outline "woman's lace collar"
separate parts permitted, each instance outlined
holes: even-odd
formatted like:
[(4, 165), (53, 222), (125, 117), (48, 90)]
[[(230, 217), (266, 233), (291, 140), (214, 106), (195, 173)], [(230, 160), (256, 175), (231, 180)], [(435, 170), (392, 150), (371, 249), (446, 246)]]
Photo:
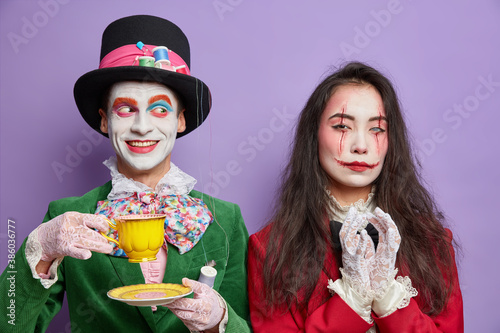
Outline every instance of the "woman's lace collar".
[(355, 207), (359, 213), (366, 213), (368, 212), (373, 213), (376, 207), (376, 203), (374, 197), (375, 188), (373, 185), (371, 191), (368, 195), (368, 199), (365, 201), (361, 199), (349, 205), (342, 206), (328, 189), (326, 190), (328, 195), (330, 199), (329, 204), (329, 219), (334, 220), (340, 222), (344, 221), (348, 212), (351, 207)]
[[(170, 170), (163, 176), (155, 187), (154, 192), (159, 195), (186, 195), (193, 189), (197, 181), (192, 177), (181, 170), (171, 162), (170, 165)], [(152, 191), (154, 190), (142, 183), (126, 177), (118, 171), (116, 157), (113, 156), (102, 163), (110, 170), (110, 172), (112, 179), (112, 189), (107, 198), (109, 200), (125, 198), (130, 196), (137, 192)]]

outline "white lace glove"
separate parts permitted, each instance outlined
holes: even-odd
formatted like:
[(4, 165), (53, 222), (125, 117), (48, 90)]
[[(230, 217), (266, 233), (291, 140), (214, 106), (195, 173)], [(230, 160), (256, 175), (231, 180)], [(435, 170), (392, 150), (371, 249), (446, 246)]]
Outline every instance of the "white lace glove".
[(376, 215), (370, 214), (367, 215), (368, 221), (379, 231), (379, 241), (376, 252), (371, 262), (370, 273), (371, 287), (377, 297), (383, 296), (388, 285), (394, 278), (396, 273), (395, 268), (395, 263), (398, 250), (401, 242), (401, 238), (396, 225), (388, 213), (384, 213), (378, 206), (373, 213)]
[(168, 308), (180, 319), (183, 321), (187, 328), (193, 331), (203, 331), (217, 327), (223, 318), (225, 311), (225, 306), (219, 295), (211, 288), (205, 284), (185, 278), (182, 281), (185, 286), (191, 287), (194, 293), (194, 298), (182, 298), (165, 305)]
[(374, 242), (364, 229), (359, 236), (356, 232), (366, 219), (365, 215), (358, 214), (356, 208), (351, 207), (340, 231), (340, 239), (342, 250), (343, 274), (347, 274), (349, 277), (354, 289), (363, 296), (371, 289), (370, 278), (369, 263), (374, 254)]
[(106, 233), (109, 229), (107, 221), (102, 215), (85, 214), (76, 212), (67, 212), (39, 226), (37, 230), (38, 234), (38, 239), (42, 248), (42, 253), (41, 260), (50, 262), (57, 258), (69, 256), (79, 259), (87, 259), (91, 257), (91, 251), (95, 251), (103, 253), (110, 253), (113, 248), (103, 236), (91, 228), (95, 228)]

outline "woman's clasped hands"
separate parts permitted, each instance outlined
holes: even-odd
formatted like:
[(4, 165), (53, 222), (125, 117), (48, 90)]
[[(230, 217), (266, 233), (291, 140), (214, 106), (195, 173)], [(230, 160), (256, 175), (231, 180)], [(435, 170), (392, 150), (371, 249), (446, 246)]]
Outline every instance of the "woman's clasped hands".
[[(373, 299), (383, 297), (390, 282), (393, 281), (396, 273), (395, 266), (397, 254), (401, 240), (397, 227), (390, 215), (385, 213), (379, 208), (375, 209), (374, 214), (368, 213), (360, 213), (353, 207), (349, 210), (340, 232), (340, 240), (342, 248), (342, 261), (343, 265), (342, 272), (343, 276), (348, 280), (352, 288), (366, 301), (370, 303)], [(365, 227), (368, 222), (372, 224), (377, 230), (379, 234), (379, 241), (376, 249), (373, 241), (364, 228), (359, 234), (358, 231), (361, 227)]]

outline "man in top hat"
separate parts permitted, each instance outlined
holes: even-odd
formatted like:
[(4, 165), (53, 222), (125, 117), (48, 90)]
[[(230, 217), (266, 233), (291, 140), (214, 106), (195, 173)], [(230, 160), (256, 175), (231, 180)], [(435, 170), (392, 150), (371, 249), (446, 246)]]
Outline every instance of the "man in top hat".
[[(67, 198), (51, 202), (43, 223), (30, 234), (16, 254), (15, 327), (5, 315), (0, 322), (0, 331), (14, 330), (20, 332), (44, 331), (61, 307), (63, 296), (66, 292), (73, 331), (179, 332), (188, 331), (221, 332), (249, 332), (246, 278), (246, 255), (248, 234), (238, 206), (193, 190), (196, 180), (183, 172), (170, 161), (175, 139), (192, 131), (204, 121), (211, 109), (210, 91), (202, 81), (189, 74), (190, 56), (188, 40), (177, 26), (163, 18), (141, 15), (122, 18), (110, 24), (103, 34), (99, 69), (86, 73), (76, 83), (74, 89), (75, 101), (82, 116), (91, 127), (109, 138), (116, 154), (103, 163), (110, 169), (111, 181), (79, 197)], [(122, 249), (107, 241), (100, 232), (117, 239), (116, 231), (109, 228), (107, 220), (123, 215), (165, 213), (165, 242), (154, 262), (130, 263)], [(181, 283), (192, 288), (194, 297), (181, 298), (164, 306), (154, 300), (158, 295), (140, 294), (151, 302), (146, 306), (136, 307), (107, 297), (108, 290), (118, 287), (162, 282), (167, 283)], [(11, 282), (7, 268), (0, 278), (0, 295), (8, 295)], [(201, 268), (210, 262), (217, 272), (216, 277), (202, 275), (204, 283), (198, 282)], [(1, 297), (2, 309), (8, 309), (11, 298)]]

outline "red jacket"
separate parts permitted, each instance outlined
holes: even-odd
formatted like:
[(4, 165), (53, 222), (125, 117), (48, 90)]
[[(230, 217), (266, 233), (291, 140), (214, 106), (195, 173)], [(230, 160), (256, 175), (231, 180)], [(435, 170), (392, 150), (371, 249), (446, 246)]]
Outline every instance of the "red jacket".
[[(251, 321), (254, 332), (284, 333), (289, 332), (322, 332), (365, 333), (371, 326), (344, 302), (337, 294), (331, 297), (327, 287), (329, 278), (335, 281), (339, 276), (335, 257), (331, 250), (327, 252), (323, 269), (306, 310), (298, 311), (293, 307), (289, 310), (281, 308), (272, 312), (264, 306), (264, 289), (262, 274), (269, 229), (268, 227), (250, 237), (248, 259), (248, 283)], [(419, 297), (412, 298), (410, 303), (407, 307), (397, 310), (390, 315), (383, 318), (378, 318), (371, 312), (379, 332), (392, 332), (396, 333), (411, 332), (464, 332), (463, 313), (463, 304), (461, 292), (459, 285), (456, 264), (452, 266), (455, 290), (454, 289), (445, 309), (435, 317), (431, 317), (423, 313), (420, 309)]]

